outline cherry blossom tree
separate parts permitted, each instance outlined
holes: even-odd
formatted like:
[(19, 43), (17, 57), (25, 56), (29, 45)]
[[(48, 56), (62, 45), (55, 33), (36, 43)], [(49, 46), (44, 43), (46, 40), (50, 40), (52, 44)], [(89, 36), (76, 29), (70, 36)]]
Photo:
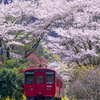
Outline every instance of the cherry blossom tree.
[[(58, 18), (56, 17), (54, 25), (54, 27), (52, 27), (52, 32), (55, 32), (56, 36), (56, 37), (51, 36), (47, 36), (48, 41), (49, 39), (48, 46), (48, 47), (52, 49), (52, 53), (56, 53), (61, 55), (62, 58), (67, 62), (78, 62), (76, 63), (80, 65), (80, 63), (81, 63), (85, 65), (93, 64), (94, 65), (100, 65), (100, 29), (100, 24), (99, 26), (100, 20), (100, 10), (99, 12), (100, 7), (100, 5), (99, 7), (100, 2), (95, 0), (85, 1), (84, 3), (84, 0), (77, 0), (75, 1), (70, 3), (68, 7), (66, 8), (69, 10), (65, 10), (65, 14), (59, 15)], [(70, 7), (70, 9), (67, 8)]]
[[(56, 53), (59, 54), (63, 57), (65, 61), (71, 62), (73, 61), (78, 63), (78, 64), (82, 63), (87, 65), (93, 63), (93, 64), (97, 64), (99, 65), (100, 42), (99, 27), (99, 16), (100, 10), (99, 12), (100, 5), (99, 7), (100, 2), (96, 0), (88, 0), (90, 1), (78, 0), (69, 1), (63, 0), (34, 0), (29, 1), (21, 0), (14, 0), (13, 2), (7, 5), (0, 4), (0, 10), (1, 8), (0, 15), (0, 43), (0, 47), (1, 49), (5, 48), (7, 58), (9, 59), (11, 55), (16, 56), (19, 58), (23, 57), (19, 55), (18, 49), (21, 50), (23, 49), (20, 47), (24, 47), (23, 50), (25, 52), (23, 58), (24, 58), (28, 57), (39, 44), (41, 39), (46, 40), (46, 46), (48, 41), (48, 47)], [(50, 37), (53, 33), (56, 34), (56, 38), (54, 37)], [(15, 46), (15, 50), (14, 48), (15, 52), (12, 51)]]
[(54, 69), (62, 78), (63, 80), (68, 82), (71, 78), (72, 74), (73, 70), (74, 72), (74, 67), (76, 67), (72, 64), (68, 65), (67, 63), (59, 62), (55, 62), (57, 61), (50, 63), (48, 63), (48, 68)]
[[(25, 0), (14, 0), (10, 2), (7, 3), (9, 3), (8, 5), (4, 5), (4, 0), (3, 0), (1, 4), (0, 5), (0, 10), (1, 8), (0, 15), (0, 45), (1, 57), (5, 55), (7, 58), (8, 59), (15, 56), (16, 57), (20, 59), (21, 59), (20, 52), (17, 51), (20, 50), (21, 50), (20, 47), (23, 47), (25, 52), (23, 58), (24, 58), (28, 57), (39, 44), (41, 39), (44, 37), (45, 33), (46, 33), (50, 30), (50, 26), (51, 28), (53, 22), (57, 16), (57, 14), (61, 14), (59, 13), (63, 11), (63, 8), (59, 8), (60, 4), (64, 4), (65, 0), (61, 1), (61, 0), (58, 1), (54, 0), (55, 1), (49, 0), (51, 1), (45, 0), (38, 0), (40, 1), (32, 0), (27, 1)], [(59, 9), (58, 11), (56, 10)], [(22, 51), (21, 52), (22, 54)]]
[[(23, 58), (25, 58), (29, 56), (38, 45), (39, 45), (40, 41), (43, 37), (46, 32), (47, 27), (48, 29), (49, 24), (47, 24), (43, 23), (43, 20), (39, 19), (38, 18), (37, 11), (34, 10), (37, 10), (37, 4), (35, 2), (27, 1), (20, 1), (16, 0), (12, 2), (14, 3), (7, 4), (9, 5), (0, 4), (0, 22), (0, 48), (1, 54), (3, 57), (4, 53), (8, 60), (11, 56), (16, 57), (20, 59), (21, 59), (20, 53), (25, 52)], [(23, 46), (23, 51), (19, 52), (17, 51), (22, 49)]]
[[(0, 43), (1, 55), (5, 54), (8, 60), (9, 58), (10, 60), (11, 56), (15, 57), (14, 56), (20, 59), (21, 59), (20, 52), (19, 54), (18, 50), (21, 46), (24, 47), (24, 51), (25, 53), (23, 57), (24, 58), (28, 57), (39, 44), (41, 39), (44, 37), (45, 33), (47, 33), (50, 29), (50, 27), (57, 14), (60, 12), (55, 9), (59, 9), (60, 10), (59, 6), (61, 3), (62, 5), (64, 1), (60, 1), (60, 0), (58, 2), (56, 1), (49, 0), (51, 1), (45, 0), (47, 1), (41, 0), (37, 1), (33, 0), (28, 1), (24, 0), (13, 0), (13, 2), (12, 3), (8, 2), (9, 3), (8, 5), (4, 5), (3, 3), (0, 4), (0, 10), (1, 8), (0, 15)], [(12, 51), (16, 50), (15, 51), (15, 52)], [(61, 8), (61, 10), (60, 13), (62, 10)], [(5, 1), (1, 1), (3, 2)]]

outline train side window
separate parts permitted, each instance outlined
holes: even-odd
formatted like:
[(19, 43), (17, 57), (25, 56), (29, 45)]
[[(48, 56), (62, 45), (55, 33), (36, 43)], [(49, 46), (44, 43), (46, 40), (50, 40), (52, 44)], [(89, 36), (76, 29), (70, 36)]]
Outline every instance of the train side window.
[(34, 83), (34, 72), (32, 71), (29, 71), (25, 72), (25, 82), (26, 84), (30, 84)]
[(37, 83), (39, 84), (43, 83), (43, 76), (37, 76)]

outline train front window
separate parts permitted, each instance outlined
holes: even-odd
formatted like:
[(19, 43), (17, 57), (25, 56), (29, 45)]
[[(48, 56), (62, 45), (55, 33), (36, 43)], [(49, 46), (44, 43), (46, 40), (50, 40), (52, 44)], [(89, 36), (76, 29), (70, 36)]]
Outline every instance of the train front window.
[(26, 72), (25, 73), (25, 82), (26, 84), (30, 84), (34, 83), (34, 71), (28, 71)]
[(52, 71), (47, 70), (46, 73), (46, 83), (49, 84), (53, 84), (54, 82), (54, 72)]

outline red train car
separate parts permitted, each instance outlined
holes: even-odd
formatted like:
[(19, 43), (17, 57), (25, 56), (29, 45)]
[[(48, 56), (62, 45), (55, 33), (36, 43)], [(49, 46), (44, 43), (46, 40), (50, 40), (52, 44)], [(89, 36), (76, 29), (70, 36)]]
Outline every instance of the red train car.
[(28, 69), (24, 70), (25, 76), (24, 91), (26, 98), (26, 100), (61, 100), (61, 98), (63, 95), (63, 82), (60, 76), (58, 75), (56, 71), (51, 69), (45, 68), (35, 68), (31, 69)]

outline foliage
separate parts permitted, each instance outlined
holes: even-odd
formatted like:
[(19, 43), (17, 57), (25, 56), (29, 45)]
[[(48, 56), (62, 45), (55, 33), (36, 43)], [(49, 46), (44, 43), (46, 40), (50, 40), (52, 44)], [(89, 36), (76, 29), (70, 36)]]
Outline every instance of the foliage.
[(6, 68), (10, 69), (15, 68), (19, 68), (21, 64), (17, 61), (19, 60), (6, 60), (5, 62), (4, 60), (3, 66)]
[(40, 56), (39, 57), (39, 58), (43, 57), (48, 61), (46, 62), (51, 62), (51, 63), (55, 61), (59, 61), (57, 62), (61, 61), (61, 59), (59, 55), (55, 54), (53, 54), (53, 55), (49, 53), (52, 51), (47, 48), (42, 46), (39, 46), (38, 49), (39, 49), (38, 52)]
[(16, 90), (16, 94), (15, 92), (16, 96), (15, 94), (15, 100), (23, 100), (24, 96), (23, 98), (24, 90), (24, 74), (21, 73), (17, 76), (19, 76), (18, 82), (18, 86)]
[(46, 65), (46, 59), (44, 58), (37, 58), (39, 57), (34, 54), (30, 54), (28, 57), (29, 60), (30, 58), (30, 62), (28, 66), (29, 68), (36, 67), (40, 65)]
[(3, 69), (1, 70), (0, 71), (0, 92), (1, 98), (6, 99), (4, 98), (11, 97), (9, 98), (14, 98), (16, 91), (18, 87), (19, 76), (13, 71), (11, 71), (7, 69)]
[[(24, 76), (23, 76), (22, 70), (26, 69), (27, 68), (27, 63), (22, 64), (18, 62), (18, 60), (8, 60), (6, 61), (1, 65), (2, 68), (0, 68), (2, 73), (0, 73), (0, 75), (2, 75), (2, 76), (0, 76), (2, 80), (3, 80), (4, 82), (3, 81), (1, 85), (2, 85), (2, 87), (5, 86), (6, 89), (6, 91), (3, 91), (3, 93), (5, 92), (6, 93), (6, 95), (4, 94), (6, 97), (2, 97), (5, 98), (9, 96), (10, 98), (14, 98), (15, 100), (18, 100), (18, 97), (19, 97), (19, 99), (21, 99), (22, 100), (23, 97), (23, 85), (24, 83), (23, 82), (24, 82)], [(13, 96), (10, 96), (9, 92), (6, 92), (12, 89), (12, 91), (11, 92), (13, 92)], [(12, 84), (14, 85), (14, 84), (18, 86), (14, 87), (12, 86)], [(13, 74), (15, 74), (16, 77), (13, 77), (14, 76)], [(6, 74), (3, 73), (5, 72)], [(8, 88), (10, 87), (11, 89)], [(2, 89), (1, 87), (0, 89)], [(14, 88), (13, 90), (12, 88)], [(12, 83), (12, 82), (14, 82)], [(8, 79), (7, 79), (8, 78)]]
[(77, 79), (77, 77), (82, 76), (84, 72), (88, 71), (90, 67), (89, 66), (85, 66), (81, 64), (81, 68), (80, 66), (75, 66), (75, 67), (72, 74), (72, 80), (70, 81), (73, 81)]
[(29, 68), (36, 67), (40, 65), (44, 65), (42, 66), (47, 65), (48, 62), (52, 62), (57, 61), (55, 62), (60, 61), (61, 61), (60, 57), (56, 54), (53, 55), (49, 54), (50, 50), (46, 48), (42, 47), (44, 46), (39, 46), (38, 49), (35, 50), (34, 53), (30, 54), (27, 58), (29, 59), (29, 63), (28, 66)]

